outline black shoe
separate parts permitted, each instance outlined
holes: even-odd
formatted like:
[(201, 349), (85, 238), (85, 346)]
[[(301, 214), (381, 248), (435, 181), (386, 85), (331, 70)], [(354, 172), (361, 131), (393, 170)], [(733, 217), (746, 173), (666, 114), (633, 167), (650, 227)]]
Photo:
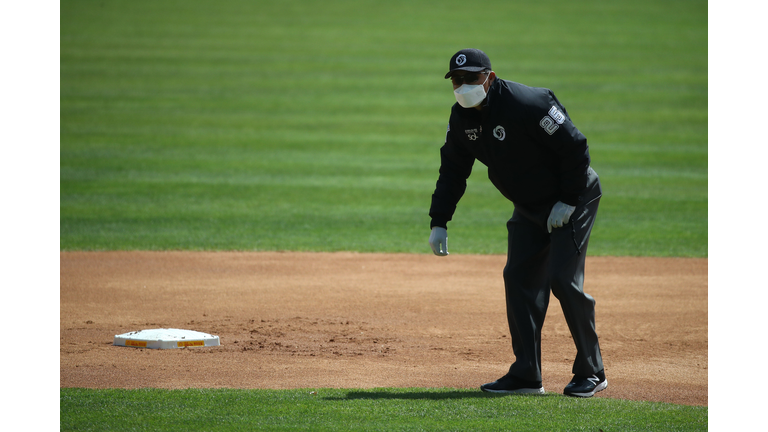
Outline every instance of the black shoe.
[(540, 382), (532, 382), (524, 381), (506, 374), (505, 376), (493, 382), (481, 385), (480, 388), (482, 391), (500, 394), (544, 394), (545, 392)]
[(607, 387), (607, 380), (604, 371), (601, 371), (589, 377), (576, 375), (564, 389), (564, 394), (568, 396), (583, 397), (591, 397), (596, 393), (603, 390)]

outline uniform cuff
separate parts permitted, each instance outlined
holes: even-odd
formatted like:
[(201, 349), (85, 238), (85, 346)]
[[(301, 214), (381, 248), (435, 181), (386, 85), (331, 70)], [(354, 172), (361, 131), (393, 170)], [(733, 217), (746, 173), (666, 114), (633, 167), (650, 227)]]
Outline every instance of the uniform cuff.
[(447, 221), (432, 219), (430, 226), (430, 230), (431, 229), (437, 226), (442, 228), (447, 229)]

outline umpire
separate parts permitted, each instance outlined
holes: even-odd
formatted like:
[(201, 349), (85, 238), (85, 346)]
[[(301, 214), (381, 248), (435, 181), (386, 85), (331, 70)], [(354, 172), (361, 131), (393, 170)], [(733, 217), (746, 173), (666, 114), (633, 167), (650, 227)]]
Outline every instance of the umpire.
[(440, 150), (441, 164), (430, 210), (431, 224), (430, 246), (437, 256), (447, 256), (447, 227), (463, 194), (475, 160), (487, 165), (490, 182), (514, 205), (513, 217), (507, 222), (508, 238), (507, 262), (503, 272), (505, 287), (507, 316), (515, 359), (507, 374), (495, 381), (481, 386), (482, 391), (506, 394), (543, 394), (541, 367), (541, 332), (550, 298), (550, 290), (559, 301), (577, 349), (572, 371), (574, 377), (564, 390), (564, 395), (589, 397), (608, 387), (595, 328), (594, 299), (583, 291), (585, 260), (588, 243), (602, 193), (598, 176), (591, 168), (586, 138), (573, 124), (564, 107), (549, 89), (531, 87), (497, 78), (486, 53), (477, 49), (463, 49), (451, 57), (449, 71), (444, 78), (451, 78), (457, 103), (452, 107), (445, 143)]

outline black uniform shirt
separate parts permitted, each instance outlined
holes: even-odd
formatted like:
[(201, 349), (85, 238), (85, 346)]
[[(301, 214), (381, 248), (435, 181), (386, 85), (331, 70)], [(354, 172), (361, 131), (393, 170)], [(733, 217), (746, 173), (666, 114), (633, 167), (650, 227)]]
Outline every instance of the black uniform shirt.
[(452, 109), (445, 143), (441, 149), (441, 168), (430, 210), (431, 226), (446, 227), (466, 189), (466, 182), (476, 158), (488, 167), (488, 176), (497, 189), (517, 207), (521, 206), (540, 211), (558, 201), (574, 206), (579, 204), (581, 195), (586, 191), (590, 160), (586, 138), (573, 124), (565, 109), (549, 89), (531, 87), (497, 78), (489, 89), (482, 111), (472, 108), (463, 108), (457, 102)]

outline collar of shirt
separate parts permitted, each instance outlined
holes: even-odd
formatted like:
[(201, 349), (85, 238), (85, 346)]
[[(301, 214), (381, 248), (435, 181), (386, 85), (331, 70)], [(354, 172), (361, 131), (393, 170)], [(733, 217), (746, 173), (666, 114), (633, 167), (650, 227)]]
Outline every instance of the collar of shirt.
[(492, 84), (489, 88), (486, 98), (482, 106), (484, 108), (490, 105), (492, 101), (494, 94), (498, 93), (499, 89), (502, 80), (497, 76)]

